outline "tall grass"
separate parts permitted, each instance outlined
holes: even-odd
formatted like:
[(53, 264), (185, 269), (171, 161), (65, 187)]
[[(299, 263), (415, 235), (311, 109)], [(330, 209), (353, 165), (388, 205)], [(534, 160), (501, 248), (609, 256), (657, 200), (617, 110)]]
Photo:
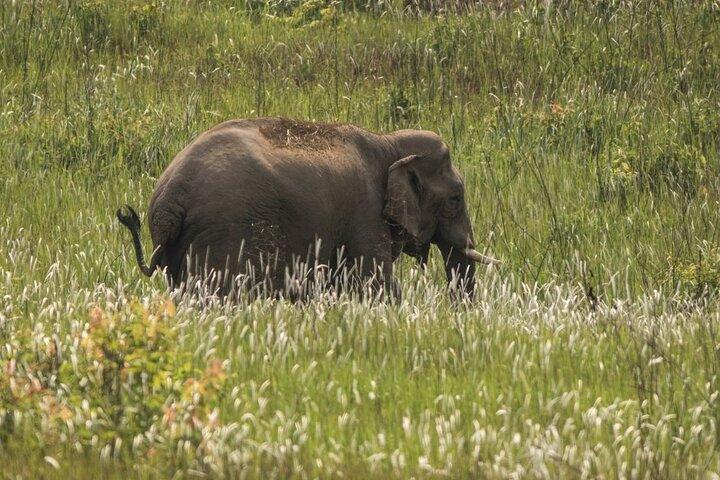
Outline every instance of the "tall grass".
[[(163, 477), (175, 472), (237, 476), (521, 476), (703, 476), (717, 474), (717, 311), (714, 293), (720, 283), (718, 164), (720, 153), (720, 9), (716, 2), (531, 2), (458, 7), (440, 13), (424, 2), (291, 2), (61, 1), (26, 0), (0, 3), (0, 372), (0, 454), (9, 474), (97, 476), (98, 472)], [(478, 299), (458, 306), (446, 299), (437, 260), (422, 274), (406, 260), (398, 267), (404, 295), (399, 305), (321, 296), (300, 307), (280, 301), (247, 301), (233, 307), (172, 297), (160, 278), (140, 279), (127, 238), (112, 215), (119, 204), (146, 205), (156, 179), (175, 154), (200, 132), (225, 119), (260, 115), (351, 122), (371, 129), (426, 128), (443, 134), (466, 180), (477, 243), (505, 261), (501, 270), (480, 273)]]
[[(679, 282), (677, 271), (707, 258), (703, 240), (715, 241), (718, 144), (718, 7), (709, 1), (697, 5), (649, 3), (517, 8), (480, 8), (468, 15), (416, 16), (391, 6), (382, 14), (324, 12), (329, 21), (288, 22), (287, 17), (248, 13), (238, 6), (222, 3), (137, 2), (123, 9), (98, 1), (35, 5), (27, 2), (4, 4), (2, 12), (2, 156), (7, 179), (34, 171), (93, 170), (89, 176), (100, 185), (123, 178), (156, 177), (173, 157), (195, 134), (226, 118), (262, 115), (286, 115), (320, 120), (349, 121), (378, 131), (413, 126), (436, 130), (445, 136), (470, 185), (469, 197), (480, 241), (506, 260), (508, 271), (532, 281), (553, 278), (578, 279), (567, 260), (577, 254), (587, 263), (600, 290), (614, 273), (629, 267), (633, 291)], [(144, 204), (153, 183), (148, 180), (132, 200)], [(18, 203), (11, 195), (6, 209)]]

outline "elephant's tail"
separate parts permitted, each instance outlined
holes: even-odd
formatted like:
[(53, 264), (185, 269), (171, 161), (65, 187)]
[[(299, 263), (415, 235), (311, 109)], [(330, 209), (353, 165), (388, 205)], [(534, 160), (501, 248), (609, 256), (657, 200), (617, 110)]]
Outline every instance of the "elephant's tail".
[[(164, 246), (162, 244), (157, 247), (152, 256), (150, 265), (145, 264), (142, 246), (140, 237), (141, 225), (139, 217), (133, 208), (129, 205), (125, 205), (117, 210), (116, 215), (118, 219), (123, 225), (129, 229), (132, 235), (133, 243), (137, 262), (143, 274), (147, 276), (151, 276), (157, 268), (160, 262), (162, 255)], [(126, 209), (127, 213), (122, 210)]]

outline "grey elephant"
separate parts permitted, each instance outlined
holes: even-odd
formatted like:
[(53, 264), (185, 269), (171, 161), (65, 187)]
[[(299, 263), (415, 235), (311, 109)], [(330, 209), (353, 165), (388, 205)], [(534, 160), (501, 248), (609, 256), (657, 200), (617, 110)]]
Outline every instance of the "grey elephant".
[[(464, 194), (463, 179), (451, 162), (448, 147), (436, 133), (420, 130), (401, 130), (387, 134), (375, 134), (353, 125), (309, 123), (277, 117), (226, 121), (200, 135), (174, 158), (158, 181), (150, 202), (148, 218), (154, 249), (149, 265), (145, 265), (140, 238), (140, 219), (130, 206), (117, 210), (118, 219), (131, 231), (137, 262), (146, 276), (161, 268), (171, 285), (179, 286), (188, 279), (220, 271), (226, 280), (255, 269), (263, 272), (263, 278), (277, 293), (288, 280), (287, 272), (301, 260), (305, 266), (323, 264), (332, 272), (342, 272), (387, 292), (392, 284), (393, 263), (402, 252), (417, 258), (424, 267), (432, 243), (442, 252), (448, 280), (469, 292), (474, 289), (474, 262), (495, 264), (499, 262), (476, 251)], [(223, 294), (233, 287), (229, 280), (218, 284)]]

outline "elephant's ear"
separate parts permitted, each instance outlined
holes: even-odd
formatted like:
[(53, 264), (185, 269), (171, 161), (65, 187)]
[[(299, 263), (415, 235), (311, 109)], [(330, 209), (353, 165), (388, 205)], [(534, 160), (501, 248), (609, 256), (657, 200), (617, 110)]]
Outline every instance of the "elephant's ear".
[(418, 238), (421, 230), (420, 191), (422, 187), (417, 173), (413, 167), (413, 161), (421, 157), (412, 155), (397, 161), (390, 166), (388, 176), (386, 203), (384, 210), (384, 214), (387, 219), (402, 226), (413, 237)]

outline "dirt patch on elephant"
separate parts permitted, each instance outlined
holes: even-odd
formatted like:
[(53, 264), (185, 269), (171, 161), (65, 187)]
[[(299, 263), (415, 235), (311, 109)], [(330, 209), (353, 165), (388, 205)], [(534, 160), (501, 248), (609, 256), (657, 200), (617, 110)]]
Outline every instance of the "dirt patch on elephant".
[(290, 119), (278, 119), (261, 125), (259, 129), (263, 136), (275, 146), (282, 148), (299, 148), (315, 150), (322, 150), (330, 148), (333, 142), (340, 134), (337, 124), (333, 124), (313, 123), (309, 122), (302, 122)]
[(287, 240), (279, 225), (275, 223), (265, 220), (253, 220), (248, 223), (250, 236), (249, 241), (245, 246), (245, 255), (255, 260), (262, 258), (265, 263), (269, 260), (273, 263), (288, 256), (288, 249)]

